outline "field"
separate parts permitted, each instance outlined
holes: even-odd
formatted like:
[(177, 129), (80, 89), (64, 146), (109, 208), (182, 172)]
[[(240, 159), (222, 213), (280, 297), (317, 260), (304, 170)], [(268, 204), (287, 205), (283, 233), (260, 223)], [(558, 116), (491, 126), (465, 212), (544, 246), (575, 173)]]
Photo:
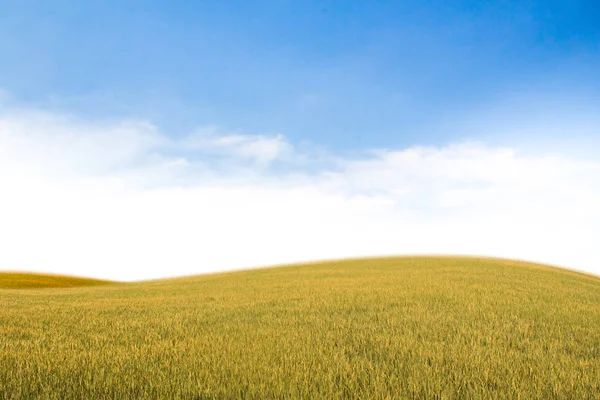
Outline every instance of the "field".
[(101, 280), (73, 277), (44, 274), (20, 273), (0, 273), (0, 289), (20, 289), (43, 288), (62, 288), (69, 287), (94, 286), (106, 284), (110, 284), (111, 282)]
[[(518, 398), (598, 399), (600, 395), (600, 279), (556, 268), (497, 259), (446, 257), (414, 257), (352, 260), (261, 269), (168, 280), (61, 288), (23, 289), (0, 289), (0, 398), (88, 399), (93, 398), (226, 398), (362, 398), (485, 399)], [(1, 287), (7, 287), (8, 275), (0, 276)]]

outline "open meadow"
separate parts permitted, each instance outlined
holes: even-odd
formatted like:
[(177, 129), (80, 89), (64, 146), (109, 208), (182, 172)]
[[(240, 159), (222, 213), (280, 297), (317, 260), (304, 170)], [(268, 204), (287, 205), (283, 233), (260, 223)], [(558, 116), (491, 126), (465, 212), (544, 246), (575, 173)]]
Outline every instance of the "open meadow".
[(119, 283), (61, 288), (60, 277), (53, 277), (47, 288), (14, 289), (27, 277), (0, 273), (0, 399), (178, 398), (188, 399), (271, 398), (378, 398), (466, 399), (491, 398), (599, 399), (600, 393), (600, 278), (555, 268), (498, 259), (447, 257), (410, 257), (335, 261), (134, 283)]

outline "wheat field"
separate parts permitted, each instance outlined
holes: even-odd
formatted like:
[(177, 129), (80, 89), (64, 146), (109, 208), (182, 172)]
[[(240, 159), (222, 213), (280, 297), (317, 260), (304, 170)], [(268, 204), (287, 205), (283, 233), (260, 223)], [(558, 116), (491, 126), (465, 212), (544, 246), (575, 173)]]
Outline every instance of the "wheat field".
[(108, 281), (102, 280), (75, 277), (45, 274), (22, 273), (15, 272), (0, 272), (0, 289), (21, 289), (44, 288), (59, 288), (103, 285), (113, 283)]
[(139, 398), (224, 399), (320, 398), (335, 399), (505, 399), (600, 399), (600, 279), (571, 271), (508, 260), (454, 257), (404, 257), (338, 261), (269, 268), (138, 283), (113, 283), (93, 281), (61, 282), (62, 277), (52, 276), (44, 285), (37, 275), (28, 279), (39, 283), (24, 285), (27, 276), (0, 273), (0, 399), (114, 399)]

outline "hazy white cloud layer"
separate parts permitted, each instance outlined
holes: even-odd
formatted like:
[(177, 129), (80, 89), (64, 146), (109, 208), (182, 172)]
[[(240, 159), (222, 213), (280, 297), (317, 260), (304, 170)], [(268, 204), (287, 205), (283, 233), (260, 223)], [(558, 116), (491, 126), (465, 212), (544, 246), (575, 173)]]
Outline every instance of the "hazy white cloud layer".
[(8, 110), (0, 115), (0, 269), (54, 272), (126, 280), (166, 277), (298, 261), (356, 256), (427, 253), (490, 255), (551, 263), (600, 274), (600, 161), (578, 160), (557, 154), (528, 156), (513, 148), (498, 148), (479, 143), (459, 143), (448, 146), (366, 151), (360, 158), (342, 158), (322, 151), (300, 150), (280, 135), (248, 135), (225, 132), (211, 126), (175, 140), (147, 122), (98, 123), (30, 110)]

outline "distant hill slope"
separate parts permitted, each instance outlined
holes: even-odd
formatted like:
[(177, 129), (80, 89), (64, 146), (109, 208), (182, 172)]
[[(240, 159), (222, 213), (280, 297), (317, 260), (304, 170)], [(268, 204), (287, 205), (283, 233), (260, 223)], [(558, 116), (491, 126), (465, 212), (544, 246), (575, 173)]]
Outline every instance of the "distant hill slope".
[(600, 279), (566, 270), (508, 260), (452, 257), (407, 257), (333, 261), (145, 282), (56, 290), (0, 290), (0, 398), (37, 398), (58, 399), (113, 398), (224, 399), (236, 398), (363, 399), (597, 399), (600, 392)]
[(23, 289), (46, 288), (62, 288), (69, 287), (92, 286), (102, 285), (111, 283), (110, 281), (57, 275), (29, 273), (0, 272), (0, 289)]

